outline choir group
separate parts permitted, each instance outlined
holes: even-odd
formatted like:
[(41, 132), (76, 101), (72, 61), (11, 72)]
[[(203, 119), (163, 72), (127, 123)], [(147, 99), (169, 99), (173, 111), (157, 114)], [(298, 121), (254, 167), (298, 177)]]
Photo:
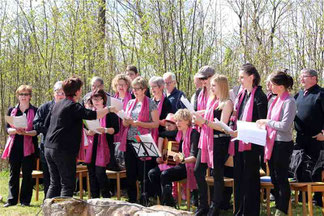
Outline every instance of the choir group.
[[(111, 197), (106, 169), (121, 170), (121, 160), (116, 160), (116, 155), (121, 152), (124, 156), (128, 201), (132, 203), (139, 202), (158, 197), (162, 205), (175, 206), (173, 182), (186, 179), (186, 187), (190, 189), (197, 204), (195, 215), (220, 215), (220, 209), (230, 209), (231, 188), (224, 188), (224, 176), (234, 178), (234, 189), (235, 215), (247, 215), (251, 216), (260, 214), (260, 168), (269, 167), (276, 207), (276, 215), (287, 215), (290, 196), (289, 176), (301, 181), (319, 181), (322, 166), (317, 166), (323, 146), (324, 108), (324, 91), (318, 84), (318, 73), (312, 69), (302, 69), (299, 79), (302, 89), (294, 96), (290, 94), (293, 84), (293, 78), (284, 71), (277, 71), (268, 76), (266, 94), (260, 85), (261, 77), (255, 66), (247, 62), (238, 69), (238, 85), (230, 88), (228, 78), (217, 72), (210, 66), (204, 66), (194, 75), (195, 92), (191, 98), (191, 103), (196, 112), (190, 111), (181, 98), (187, 97), (182, 91), (176, 88), (177, 82), (175, 74), (168, 71), (163, 77), (153, 76), (148, 81), (140, 76), (135, 66), (128, 66), (125, 72), (114, 77), (111, 84), (114, 93), (110, 94), (104, 91), (104, 80), (97, 76), (91, 80), (92, 90), (82, 98), (82, 80), (75, 76), (54, 84), (54, 99), (37, 108), (30, 103), (32, 95), (32, 86), (22, 85), (15, 91), (19, 103), (8, 110), (7, 116), (27, 116), (27, 128), (16, 128), (8, 123), (7, 130), (9, 135), (2, 157), (9, 160), (10, 169), (9, 194), (5, 207), (16, 205), (19, 197), (20, 204), (29, 207), (32, 195), (32, 172), (36, 155), (40, 159), (44, 176), (44, 191), (47, 198), (60, 197), (72, 197), (75, 189), (77, 159), (87, 165), (90, 182), (91, 198)], [(258, 127), (266, 130), (267, 134), (265, 146), (232, 139), (238, 136), (237, 121), (255, 122)], [(163, 157), (152, 157), (138, 158), (132, 144), (137, 141), (138, 135), (151, 134), (159, 150), (163, 153)], [(208, 194), (206, 176), (207, 170), (211, 170), (214, 181), (212, 196), (212, 204), (208, 205)], [(94, 131), (87, 128), (83, 121), (99, 119), (100, 127)], [(118, 107), (112, 105), (112, 98), (120, 99), (125, 116), (120, 118)], [(136, 181), (140, 181), (141, 195), (138, 202)], [(314, 194), (314, 200), (321, 206), (321, 194)], [(22, 173), (22, 186), (19, 194), (19, 183), (20, 169)], [(225, 130), (221, 123), (228, 125), (234, 130)], [(296, 140), (293, 139), (293, 127), (296, 131)], [(38, 134), (41, 140), (38, 146)]]

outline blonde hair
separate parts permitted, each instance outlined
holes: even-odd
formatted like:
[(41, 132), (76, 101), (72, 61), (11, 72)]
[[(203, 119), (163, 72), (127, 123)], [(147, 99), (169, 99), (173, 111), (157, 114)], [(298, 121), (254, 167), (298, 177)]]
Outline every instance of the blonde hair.
[[(220, 110), (223, 109), (223, 108), (230, 97), (229, 96), (229, 89), (228, 80), (226, 76), (224, 75), (215, 74), (211, 79), (211, 83), (217, 83), (217, 84), (219, 88), (218, 90), (220, 91), (218, 97), (219, 95), (219, 104), (217, 108), (218, 109)], [(216, 95), (213, 96), (216, 97)]]
[(189, 110), (187, 109), (180, 109), (174, 114), (173, 118), (174, 116), (174, 120), (179, 120), (188, 121), (189, 123), (189, 127), (191, 124), (192, 120), (192, 116)]
[(16, 93), (17, 98), (19, 96), (19, 92), (20, 93), (23, 91), (27, 91), (31, 96), (32, 94), (32, 87), (28, 85), (21, 85), (17, 88)]
[(119, 74), (117, 75), (113, 78), (112, 83), (111, 85), (114, 91), (117, 92), (117, 89), (118, 81), (123, 80), (124, 80), (126, 84), (128, 87), (127, 91), (129, 89), (131, 85), (131, 81), (129, 77), (125, 74)]
[(142, 77), (138, 77), (134, 79), (131, 84), (133, 88), (136, 84), (137, 85), (141, 88), (144, 89), (148, 89), (148, 84), (146, 80)]

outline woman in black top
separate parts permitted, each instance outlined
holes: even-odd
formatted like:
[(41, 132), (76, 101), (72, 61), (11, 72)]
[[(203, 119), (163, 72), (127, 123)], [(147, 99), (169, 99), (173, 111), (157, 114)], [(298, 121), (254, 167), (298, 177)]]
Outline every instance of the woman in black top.
[[(228, 147), (230, 139), (230, 136), (224, 133), (224, 129), (219, 124), (214, 122), (214, 117), (225, 124), (229, 123), (230, 118), (233, 108), (233, 104), (229, 97), (229, 90), (227, 78), (223, 75), (214, 75), (211, 79), (211, 94), (207, 104), (205, 115), (202, 118), (199, 114), (195, 114), (194, 118), (196, 123), (202, 127), (199, 145), (199, 149), (195, 169), (195, 175), (199, 191), (200, 203), (196, 215), (203, 215), (207, 213), (210, 215), (219, 215), (220, 206), (223, 200), (224, 182), (224, 164), (228, 155)], [(208, 211), (207, 194), (207, 186), (205, 178), (207, 166), (213, 168), (214, 186), (213, 204)]]
[[(106, 167), (110, 160), (110, 158), (114, 156), (110, 154), (110, 150), (109, 146), (113, 144), (113, 135), (119, 132), (118, 116), (114, 113), (109, 113), (99, 120), (101, 127), (96, 130), (102, 134), (99, 134), (90, 130), (86, 132), (89, 137), (89, 145), (86, 152), (86, 157), (85, 162), (89, 165), (87, 165), (89, 173), (91, 197), (94, 198), (100, 198), (100, 191), (103, 198), (109, 198), (110, 194), (108, 186), (109, 182), (106, 173)], [(106, 104), (107, 100), (106, 93), (102, 90), (95, 90), (92, 94), (90, 100), (93, 105), (95, 110), (100, 110), (104, 108)]]
[[(263, 146), (247, 143), (249, 144), (244, 143), (241, 141), (235, 141), (235, 147), (232, 142), (229, 149), (230, 154), (234, 155), (234, 183), (235, 205), (235, 211), (234, 215), (247, 215), (251, 216), (260, 214), (260, 175), (259, 171), (260, 167), (260, 157), (264, 150)], [(259, 85), (260, 81), (260, 76), (255, 67), (251, 64), (244, 64), (239, 71), (239, 80), (243, 88), (237, 97), (234, 107), (235, 107), (235, 112), (234, 116), (236, 120), (248, 121), (249, 122), (255, 122), (259, 119), (264, 119), (267, 115), (267, 98)], [(237, 135), (237, 131), (231, 133), (231, 136), (236, 137)]]
[(10, 116), (19, 116), (26, 115), (27, 121), (27, 128), (16, 128), (12, 125), (7, 124), (7, 131), (9, 135), (2, 158), (4, 159), (9, 158), (10, 171), (9, 188), (9, 193), (7, 203), (3, 206), (6, 207), (16, 205), (18, 201), (19, 187), (19, 181), (20, 169), (22, 169), (22, 176), (23, 176), (20, 195), (20, 201), (22, 206), (29, 206), (32, 195), (32, 173), (34, 162), (34, 153), (38, 150), (37, 139), (37, 132), (33, 129), (33, 125), (32, 123), (37, 110), (37, 108), (31, 105), (30, 102), (32, 91), (32, 87), (27, 85), (21, 85), (16, 91), (16, 93), (19, 103), (14, 107), (9, 108), (7, 115)]

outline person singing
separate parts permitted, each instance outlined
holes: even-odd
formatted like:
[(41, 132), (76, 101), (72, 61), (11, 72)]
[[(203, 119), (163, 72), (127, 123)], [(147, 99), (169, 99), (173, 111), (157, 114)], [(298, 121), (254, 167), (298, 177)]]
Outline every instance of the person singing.
[(277, 96), (270, 105), (268, 110), (267, 119), (261, 119), (256, 122), (259, 127), (266, 127), (267, 131), (267, 142), (265, 148), (264, 159), (269, 162), (271, 181), (274, 186), (274, 192), (276, 207), (276, 215), (280, 215), (280, 212), (286, 214), (288, 213), (288, 208), (290, 196), (290, 188), (288, 180), (288, 170), (290, 159), (293, 149), (292, 133), (293, 123), (296, 113), (296, 106), (295, 99), (289, 94), (288, 90), (292, 88), (293, 84), (293, 78), (284, 72), (279, 71), (271, 76), (270, 80), (272, 87), (272, 92), (277, 95)]
[[(220, 206), (223, 200), (224, 182), (224, 164), (228, 155), (228, 148), (230, 139), (229, 135), (224, 133), (222, 128), (216, 123), (214, 123), (214, 117), (226, 124), (228, 124), (233, 110), (233, 104), (229, 97), (229, 88), (226, 76), (222, 75), (214, 75), (211, 79), (211, 94), (208, 101), (204, 117), (202, 117), (198, 114), (194, 115), (195, 122), (201, 127), (201, 134), (199, 142), (199, 149), (195, 169), (195, 175), (198, 186), (200, 202), (199, 207), (195, 215), (219, 215)], [(207, 184), (205, 179), (207, 166), (213, 168), (214, 186), (214, 191), (213, 204), (210, 209), (208, 209), (207, 196)]]
[[(86, 151), (85, 162), (87, 166), (89, 174), (90, 184), (91, 198), (100, 198), (100, 191), (103, 198), (110, 198), (109, 186), (109, 182), (106, 173), (106, 167), (109, 163), (111, 158), (109, 145), (113, 145), (113, 135), (117, 133), (119, 129), (118, 118), (115, 113), (108, 113), (108, 114), (99, 119), (100, 124), (100, 128), (96, 130), (102, 134), (98, 134), (93, 131), (89, 130), (87, 133), (89, 141), (88, 147)], [(90, 100), (94, 107), (94, 110), (102, 110), (106, 106), (107, 98), (106, 93), (100, 89), (96, 89), (92, 94)]]

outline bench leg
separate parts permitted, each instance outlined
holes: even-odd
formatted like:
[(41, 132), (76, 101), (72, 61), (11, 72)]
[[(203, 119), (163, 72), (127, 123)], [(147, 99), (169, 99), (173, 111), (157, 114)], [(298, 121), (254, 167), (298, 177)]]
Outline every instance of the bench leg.
[(295, 205), (298, 205), (298, 191), (296, 189), (294, 194), (295, 196)]
[(190, 190), (187, 184), (186, 190), (187, 194), (186, 193), (187, 199), (187, 210), (190, 211)]
[(306, 203), (306, 197), (305, 192), (302, 191), (302, 202), (303, 216), (307, 216)]
[(120, 190), (120, 175), (118, 172), (117, 175), (116, 181), (117, 187), (117, 200), (120, 200), (121, 193)]
[(266, 199), (267, 211), (267, 215), (270, 216), (271, 215), (270, 208), (270, 189), (268, 188), (266, 188)]
[(87, 171), (87, 185), (88, 199), (92, 199), (91, 198), (90, 183), (89, 174)]
[(37, 176), (36, 181), (36, 196), (35, 200), (38, 201), (39, 197), (39, 179)]
[(80, 199), (83, 199), (83, 185), (82, 172), (80, 172), (79, 175), (79, 187), (80, 195)]
[(313, 204), (312, 200), (313, 202), (312, 195), (312, 187), (311, 185), (307, 185), (307, 189), (308, 201), (308, 205), (309, 215), (312, 216), (313, 216)]
[(176, 185), (177, 185), (177, 189), (178, 195), (177, 193), (178, 197), (178, 203), (180, 209), (181, 203), (181, 198), (182, 200), (181, 195), (181, 185), (178, 181)]
[(291, 197), (289, 200), (288, 212), (288, 216), (292, 216), (292, 206)]

